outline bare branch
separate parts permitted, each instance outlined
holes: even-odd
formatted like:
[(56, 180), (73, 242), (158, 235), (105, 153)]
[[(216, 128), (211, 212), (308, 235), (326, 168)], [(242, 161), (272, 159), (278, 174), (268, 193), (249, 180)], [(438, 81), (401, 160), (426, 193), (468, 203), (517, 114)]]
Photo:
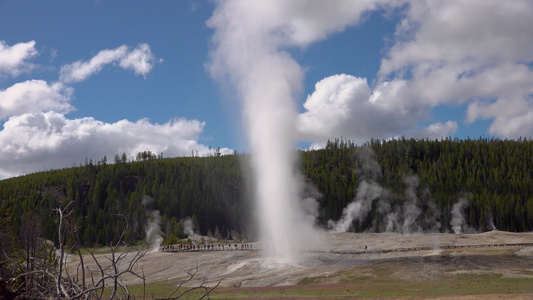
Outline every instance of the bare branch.
[(61, 287), (61, 283), (63, 267), (64, 257), (64, 246), (63, 223), (63, 219), (68, 216), (72, 214), (72, 210), (70, 210), (65, 216), (65, 213), (70, 205), (74, 202), (72, 200), (64, 209), (58, 208), (54, 209), (54, 211), (57, 211), (59, 215), (59, 226), (58, 230), (59, 240), (60, 253), (59, 268), (57, 279), (57, 287), (56, 293), (57, 291), (57, 297), (61, 297), (62, 292)]
[[(167, 298), (167, 299), (171, 299), (172, 295), (178, 291), (183, 285), (192, 280), (198, 271), (198, 265), (195, 270), (191, 272), (190, 270), (185, 272), (190, 276), (185, 280), (183, 281), (178, 283), (177, 287), (171, 292)], [(181, 295), (177, 297), (179, 298)]]
[(211, 288), (208, 290), (206, 292), (203, 296), (198, 299), (202, 299), (206, 297), (209, 298), (209, 294), (218, 287), (221, 283), (224, 278), (225, 280), (225, 277), (224, 277), (220, 279), (219, 279), (216, 285)]

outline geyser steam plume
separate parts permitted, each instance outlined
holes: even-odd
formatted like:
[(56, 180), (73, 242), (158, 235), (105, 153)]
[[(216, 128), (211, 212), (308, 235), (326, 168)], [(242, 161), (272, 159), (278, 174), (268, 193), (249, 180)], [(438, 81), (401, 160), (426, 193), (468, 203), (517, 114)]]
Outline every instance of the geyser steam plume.
[(149, 247), (152, 251), (158, 251), (159, 247), (163, 241), (162, 233), (160, 225), (161, 225), (161, 219), (160, 214), (158, 210), (153, 210), (149, 209), (154, 200), (152, 197), (144, 195), (142, 199), (141, 205), (146, 209), (146, 216), (147, 218), (145, 226), (146, 238), (146, 242)]
[(464, 215), (464, 211), (469, 205), (468, 201), (467, 200), (463, 198), (459, 198), (457, 202), (453, 205), (451, 213), (452, 214), (452, 218), (450, 222), (452, 229), (455, 234), (461, 234), (468, 230), (468, 226)]
[(292, 47), (304, 47), (311, 43), (325, 38), (329, 33), (342, 30), (348, 25), (356, 23), (364, 10), (373, 8), (375, 4), (350, 1), (289, 1), (281, 0), (263, 1), (231, 0), (217, 2), (217, 8), (207, 23), (215, 32), (212, 40), (214, 48), (210, 53), (211, 63), (209, 67), (212, 76), (233, 86), (242, 101), (243, 118), (252, 155), (251, 162), (254, 175), (254, 185), (259, 214), (259, 226), (262, 240), (272, 247), (271, 253), (284, 260), (292, 260), (300, 250), (304, 250), (317, 240), (314, 220), (304, 213), (302, 206), (310, 207), (308, 198), (303, 205), (301, 198), (301, 183), (295, 170), (296, 160), (296, 98), (301, 92), (301, 85), (303, 81), (303, 72), (301, 66), (284, 49)]
[[(252, 154), (251, 162), (254, 175), (254, 184), (259, 214), (259, 223), (261, 238), (272, 252), (268, 253), (286, 260), (293, 260), (301, 245), (306, 245), (297, 238), (308, 236), (312, 231), (312, 224), (301, 223), (305, 218), (298, 210), (298, 184), (295, 180), (295, 122), (296, 112), (293, 94), (299, 90), (302, 74), (299, 66), (287, 56), (276, 52), (260, 35), (254, 37), (252, 33), (230, 34), (231, 28), (225, 28), (224, 33), (218, 32), (221, 36), (217, 53), (229, 67), (231, 77), (243, 102), (243, 115)], [(232, 24), (240, 29), (245, 31), (245, 25)], [(211, 21), (212, 24), (218, 20), (216, 14)]]

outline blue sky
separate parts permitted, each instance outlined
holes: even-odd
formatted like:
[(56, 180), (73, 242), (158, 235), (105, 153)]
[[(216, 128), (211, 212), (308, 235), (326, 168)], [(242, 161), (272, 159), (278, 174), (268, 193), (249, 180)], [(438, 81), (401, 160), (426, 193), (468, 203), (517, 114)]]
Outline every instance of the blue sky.
[[(34, 40), (39, 55), (30, 60), (41, 67), (29, 74), (23, 74), (28, 79), (43, 79), (50, 82), (57, 80), (61, 66), (79, 60), (89, 60), (100, 51), (126, 45), (133, 48), (142, 43), (147, 43), (156, 58), (164, 61), (155, 64), (152, 71), (145, 76), (139, 76), (107, 65), (96, 75), (82, 82), (71, 85), (75, 90), (72, 103), (76, 110), (68, 114), (69, 118), (93, 117), (104, 122), (115, 122), (122, 119), (133, 121), (146, 117), (152, 122), (164, 123), (176, 117), (206, 121), (205, 135), (206, 143), (222, 147), (230, 146), (232, 137), (224, 130), (216, 130), (227, 122), (223, 113), (223, 104), (215, 83), (203, 69), (207, 60), (209, 38), (212, 31), (205, 24), (214, 6), (212, 2), (176, 1), (165, 1), (150, 4), (139, 1), (84, 1), (76, 3), (59, 1), (27, 3), (18, 1), (3, 1), (0, 5), (0, 37), (9, 45)], [(20, 76), (9, 82), (2, 82), (3, 88), (14, 82), (22, 81), (24, 76)], [(220, 145), (215, 142), (215, 138), (220, 139)]]
[[(411, 137), (425, 138), (493, 136), (512, 139), (533, 134), (533, 19), (533, 4), (528, 1), (440, 1), (330, 1), (326, 7), (319, 1), (271, 1), (267, 3), (244, 1), (184, 1), (0, 1), (0, 127), (0, 179), (52, 168), (69, 167), (88, 158), (95, 160), (124, 152), (133, 157), (137, 151), (149, 150), (167, 156), (210, 155), (217, 146), (225, 153), (253, 151), (248, 143), (253, 133), (243, 115), (247, 94), (260, 93), (241, 86), (258, 70), (281, 75), (288, 71), (301, 74), (288, 80), (293, 97), (283, 101), (294, 103), (294, 139), (298, 146), (320, 148), (327, 140), (343, 136), (361, 144), (371, 138)], [(262, 54), (286, 60), (291, 67), (278, 66), (261, 70), (254, 66)], [(230, 42), (238, 39), (243, 36), (242, 45)]]

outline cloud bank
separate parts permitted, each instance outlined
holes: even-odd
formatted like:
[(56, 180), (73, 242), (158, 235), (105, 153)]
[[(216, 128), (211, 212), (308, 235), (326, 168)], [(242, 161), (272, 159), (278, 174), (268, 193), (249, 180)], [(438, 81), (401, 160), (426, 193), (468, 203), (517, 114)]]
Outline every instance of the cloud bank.
[[(400, 18), (394, 34), (393, 45), (385, 53), (377, 74), (377, 81), (370, 86), (365, 78), (344, 74), (330, 75), (317, 83), (314, 92), (307, 96), (302, 113), (298, 116), (297, 127), (302, 141), (308, 141), (320, 146), (333, 137), (343, 136), (360, 143), (373, 138), (387, 138), (402, 135), (418, 138), (439, 138), (454, 134), (462, 124), (470, 124), (478, 120), (491, 120), (487, 133), (504, 138), (515, 138), (533, 135), (533, 33), (530, 29), (533, 25), (533, 4), (529, 1), (490, 1), (399, 1), (385, 2), (377, 1), (365, 2), (366, 13), (400, 14)], [(432, 123), (432, 109), (438, 106), (466, 106), (465, 117), (461, 120), (447, 120)], [(315, 26), (309, 26), (305, 36), (323, 37), (330, 27), (322, 22), (319, 16), (308, 15)], [(346, 24), (355, 24), (356, 17), (352, 17)]]
[(71, 120), (61, 113), (51, 112), (41, 112), (37, 113), (29, 113), (11, 117), (4, 125), (4, 130), (0, 131), (0, 177), (8, 177), (23, 172), (27, 173), (60, 166), (69, 167), (81, 162), (85, 157), (97, 159), (106, 156), (111, 163), (115, 154), (125, 153), (133, 157), (136, 153), (148, 150), (158, 154), (163, 153), (167, 156), (185, 156), (197, 151), (202, 155), (207, 155), (210, 151), (207, 146), (202, 145), (197, 142), (205, 124), (195, 120), (176, 119), (163, 124), (152, 124), (146, 118), (134, 122), (123, 120), (113, 123), (102, 122), (89, 117)]

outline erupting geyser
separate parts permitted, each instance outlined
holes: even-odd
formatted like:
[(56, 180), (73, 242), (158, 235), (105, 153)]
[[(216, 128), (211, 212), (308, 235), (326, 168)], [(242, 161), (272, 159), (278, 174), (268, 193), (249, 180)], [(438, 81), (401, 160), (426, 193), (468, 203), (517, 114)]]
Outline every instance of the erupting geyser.
[(264, 243), (267, 255), (282, 261), (292, 261), (297, 258), (297, 253), (317, 241), (314, 226), (314, 219), (307, 217), (302, 211), (301, 187), (296, 170), (296, 108), (294, 96), (300, 93), (303, 74), (300, 66), (286, 53), (279, 51), (280, 41), (277, 35), (272, 34), (272, 29), (261, 22), (261, 13), (256, 14), (249, 9), (260, 10), (256, 2), (240, 1), (221, 2), (207, 24), (216, 30), (213, 39), (216, 48), (211, 53), (212, 62), (210, 72), (217, 78), (230, 81), (242, 101), (243, 120), (246, 127), (252, 155), (251, 161), (254, 178), (255, 196), (257, 200), (258, 216), (261, 239)]
[(325, 38), (330, 33), (343, 30), (346, 26), (357, 23), (364, 11), (376, 7), (373, 2), (343, 1), (295, 1), (275, 0), (263, 1), (229, 0), (216, 2), (217, 6), (207, 25), (215, 30), (212, 42), (214, 47), (210, 53), (210, 71), (212, 76), (233, 86), (242, 101), (244, 126), (246, 127), (252, 155), (252, 164), (259, 214), (259, 222), (262, 239), (270, 249), (269, 253), (281, 260), (293, 261), (300, 250), (314, 249), (322, 243), (314, 224), (317, 206), (316, 202), (301, 196), (302, 184), (296, 171), (296, 98), (300, 95), (304, 71), (285, 49), (305, 46)]

